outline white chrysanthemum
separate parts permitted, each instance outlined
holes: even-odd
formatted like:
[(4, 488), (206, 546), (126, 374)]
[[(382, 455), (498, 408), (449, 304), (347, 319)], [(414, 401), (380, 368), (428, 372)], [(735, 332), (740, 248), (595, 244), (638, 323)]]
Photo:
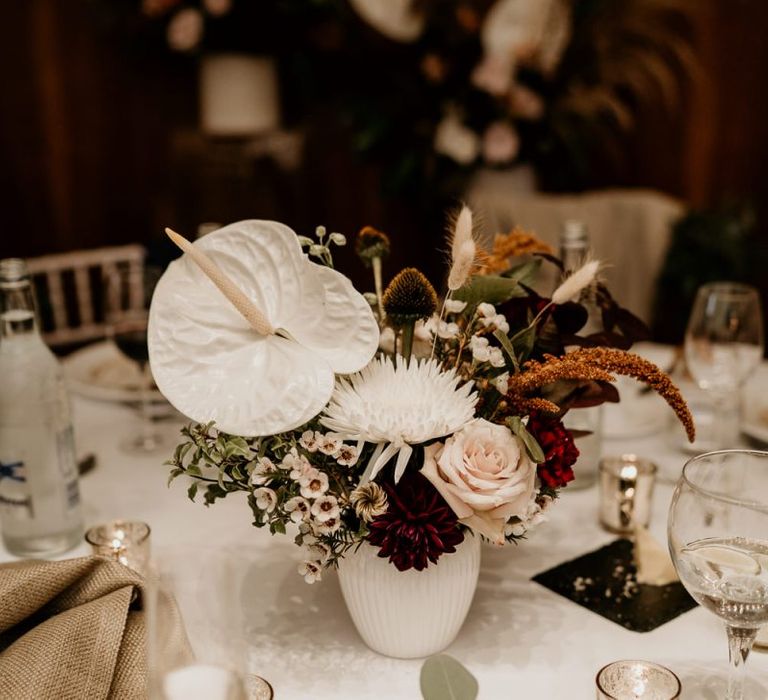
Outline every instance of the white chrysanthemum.
[(374, 477), (387, 462), (399, 452), (394, 474), (396, 481), (402, 476), (412, 451), (411, 445), (418, 444), (454, 433), (474, 417), (474, 408), (477, 398), (470, 382), (459, 386), (460, 378), (453, 370), (443, 371), (436, 360), (413, 360), (408, 364), (400, 357), (396, 368), (390, 357), (375, 359), (360, 372), (345, 378), (339, 378), (330, 402), (321, 419), (323, 425), (346, 440), (357, 440), (360, 446), (365, 442), (377, 443), (376, 449), (361, 480), (361, 484)]

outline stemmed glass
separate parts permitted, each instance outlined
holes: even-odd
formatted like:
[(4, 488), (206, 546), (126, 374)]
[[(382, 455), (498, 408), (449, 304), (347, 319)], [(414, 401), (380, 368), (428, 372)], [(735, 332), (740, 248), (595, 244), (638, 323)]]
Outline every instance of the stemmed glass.
[(693, 305), (685, 337), (685, 355), (688, 368), (695, 382), (712, 397), (715, 414), (707, 445), (716, 448), (732, 446), (738, 436), (741, 390), (745, 381), (760, 362), (763, 352), (763, 324), (760, 298), (757, 289), (744, 284), (729, 282), (715, 282), (700, 286)]
[(104, 276), (104, 313), (107, 334), (122, 354), (138, 366), (140, 380), (138, 396), (140, 405), (141, 424), (138, 433), (120, 445), (124, 451), (136, 454), (151, 453), (165, 447), (163, 439), (154, 427), (151, 414), (153, 381), (149, 368), (147, 333), (149, 306), (154, 289), (162, 273), (160, 268), (149, 266), (138, 267), (124, 266), (113, 269)]
[(768, 452), (744, 450), (723, 450), (700, 455), (687, 462), (675, 490), (669, 512), (668, 529), (669, 548), (680, 579), (694, 599), (725, 622), (728, 635), (730, 664), (727, 700), (741, 700), (744, 696), (744, 668), (759, 628), (768, 621)]

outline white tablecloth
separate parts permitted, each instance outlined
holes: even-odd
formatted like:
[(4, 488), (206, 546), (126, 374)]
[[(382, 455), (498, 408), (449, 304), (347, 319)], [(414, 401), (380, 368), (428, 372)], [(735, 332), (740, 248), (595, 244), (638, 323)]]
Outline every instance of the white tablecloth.
[[(157, 552), (179, 544), (200, 548), (197, 564), (204, 566), (206, 551), (223, 550), (248, 562), (235, 606), (241, 606), (253, 670), (268, 679), (274, 687), (277, 700), (318, 700), (326, 698), (419, 698), (419, 662), (387, 659), (369, 651), (358, 637), (345, 608), (335, 574), (329, 572), (321, 583), (309, 586), (295, 573), (299, 552), (289, 539), (253, 529), (244, 494), (235, 494), (209, 508), (188, 500), (181, 480), (166, 488), (168, 469), (162, 463), (166, 456), (131, 458), (119, 450), (117, 442), (136, 427), (136, 415), (128, 408), (77, 398), (74, 405), (78, 452), (97, 454), (98, 466), (80, 481), (87, 525), (120, 517), (145, 521), (151, 525), (153, 549)], [(530, 581), (531, 576), (612, 540), (597, 524), (597, 487), (583, 491), (565, 492), (550, 512), (550, 520), (538, 528), (523, 545), (497, 549), (485, 546), (477, 594), (465, 625), (447, 652), (465, 664), (479, 680), (481, 700), (508, 698), (586, 700), (595, 698), (594, 675), (602, 665), (621, 658), (641, 658), (664, 663), (682, 676), (687, 698), (719, 698), (720, 691), (705, 689), (713, 674), (724, 677), (727, 657), (725, 633), (714, 616), (698, 608), (649, 633), (632, 633)], [(604, 441), (604, 453), (636, 452), (659, 463), (661, 477), (675, 478), (686, 458), (664, 434), (638, 440)], [(660, 482), (655, 495), (652, 531), (663, 542), (671, 485)], [(768, 655), (754, 652), (748, 670), (761, 689), (755, 688), (755, 697), (768, 698)], [(174, 441), (179, 425), (171, 420), (162, 426)], [(66, 556), (86, 554), (83, 545)], [(0, 550), (0, 562), (12, 557)]]

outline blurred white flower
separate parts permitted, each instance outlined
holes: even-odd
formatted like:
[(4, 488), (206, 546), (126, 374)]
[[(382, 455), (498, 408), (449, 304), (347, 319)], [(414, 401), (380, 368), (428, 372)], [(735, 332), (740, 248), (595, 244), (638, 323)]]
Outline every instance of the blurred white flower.
[(340, 515), (340, 511), (336, 497), (328, 495), (318, 497), (311, 506), (311, 515), (319, 522), (325, 522), (332, 519), (338, 519)]
[(487, 302), (483, 302), (477, 305), (477, 313), (481, 316), (485, 318), (491, 318), (495, 316), (497, 312), (495, 306)]
[(400, 42), (413, 42), (422, 34), (425, 24), (425, 18), (423, 14), (414, 10), (415, 0), (350, 0), (350, 4), (360, 17), (375, 29), (388, 38)]
[(342, 521), (337, 516), (323, 521), (314, 521), (314, 530), (319, 534), (324, 535), (331, 534), (339, 530)]
[(310, 430), (308, 430), (303, 432), (299, 440), (299, 443), (303, 448), (312, 453), (317, 451), (319, 445), (320, 433)]
[(486, 362), (490, 360), (490, 351), (489, 342), (487, 338), (475, 335), (471, 337), (469, 345), (474, 360), (478, 362)]
[(489, 347), (489, 362), (493, 367), (497, 368), (505, 366), (505, 360), (501, 349), (497, 347)]
[(481, 320), (482, 325), (487, 328), (491, 326), (495, 326), (499, 330), (505, 334), (509, 332), (509, 325), (504, 314), (496, 314), (483, 317)]
[(357, 463), (359, 455), (358, 449), (350, 445), (342, 444), (337, 453), (336, 456), (337, 463), (343, 466), (351, 466)]
[(543, 116), (545, 107), (543, 99), (536, 93), (524, 85), (516, 84), (511, 89), (508, 101), (512, 114), (522, 119), (530, 120), (534, 121), (538, 120)]
[(479, 89), (495, 96), (504, 95), (509, 89), (514, 76), (515, 67), (511, 53), (499, 52), (486, 54), (473, 70), (471, 77), (472, 84)]
[[(426, 326), (425, 322), (420, 320), (416, 322), (414, 330), (414, 339), (412, 351), (412, 357), (421, 358), (429, 357), (431, 353), (432, 341), (432, 333)], [(395, 351), (394, 346), (395, 337), (394, 330), (390, 327), (386, 327), (381, 331), (379, 345), (380, 349), (386, 353), (393, 355)]]
[(313, 542), (313, 543), (306, 545), (305, 552), (306, 551), (308, 558), (324, 563), (327, 561), (330, 556), (331, 552), (330, 548), (326, 545), (320, 542)]
[(272, 489), (265, 487), (254, 489), (253, 494), (256, 504), (259, 509), (266, 511), (268, 513), (272, 512), (275, 508), (277, 503), (277, 497), (275, 493)]
[(503, 395), (507, 395), (509, 378), (510, 377), (509, 372), (505, 372), (493, 380), (493, 384), (497, 391)]
[(299, 479), (300, 488), (300, 492), (303, 497), (313, 499), (322, 496), (328, 489), (329, 483), (327, 474), (316, 469), (311, 468), (304, 473)]
[(189, 7), (179, 10), (171, 19), (167, 28), (167, 40), (169, 45), (173, 50), (180, 51), (189, 51), (195, 48), (199, 43), (203, 35), (204, 21), (202, 13), (198, 10), (194, 8)]
[(303, 455), (299, 455), (296, 449), (292, 448), (281, 461), (280, 468), (286, 470), (290, 470), (290, 478), (297, 481), (308, 472), (312, 468), (308, 460)]
[(310, 504), (306, 499), (300, 496), (299, 496), (286, 500), (284, 507), (285, 511), (289, 514), (292, 521), (297, 523), (308, 519), (310, 514)]
[(298, 565), (298, 571), (299, 575), (303, 576), (306, 583), (311, 584), (321, 580), (322, 572), (322, 567), (319, 562), (311, 561), (304, 561)]
[(455, 338), (460, 332), (459, 326), (454, 322), (448, 322), (444, 320), (440, 320), (437, 315), (434, 315), (425, 322), (425, 327), (431, 334), (435, 334), (442, 339), (448, 339)]
[(467, 306), (467, 302), (453, 299), (447, 299), (445, 302), (445, 307), (446, 313), (453, 314), (457, 314), (463, 312)]
[(488, 126), (483, 136), (482, 151), (484, 160), (488, 163), (497, 165), (509, 163), (518, 155), (520, 143), (517, 132), (509, 123), (502, 121), (497, 121)]
[(480, 140), (476, 133), (462, 123), (454, 111), (449, 111), (437, 126), (434, 141), (434, 148), (437, 153), (444, 155), (463, 165), (471, 164), (477, 157), (480, 149)]
[(213, 16), (221, 16), (226, 14), (232, 9), (232, 0), (203, 0), (203, 6), (208, 13)]
[(338, 451), (342, 444), (342, 441), (340, 437), (332, 433), (328, 433), (319, 437), (318, 446), (318, 450), (324, 454), (329, 455), (333, 455)]
[(261, 486), (269, 480), (271, 472), (272, 474), (277, 470), (274, 464), (269, 458), (263, 457), (258, 459), (251, 473), (250, 478), (251, 484), (258, 486)]

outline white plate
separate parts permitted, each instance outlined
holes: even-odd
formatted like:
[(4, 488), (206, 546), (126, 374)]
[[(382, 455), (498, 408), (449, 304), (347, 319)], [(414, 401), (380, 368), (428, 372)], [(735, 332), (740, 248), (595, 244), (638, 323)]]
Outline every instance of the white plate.
[[(140, 401), (140, 374), (137, 364), (123, 355), (111, 341), (100, 341), (82, 348), (70, 354), (62, 362), (68, 385), (73, 392), (84, 397), (111, 402), (130, 403)], [(150, 396), (152, 403), (165, 402), (158, 389), (151, 389)]]

